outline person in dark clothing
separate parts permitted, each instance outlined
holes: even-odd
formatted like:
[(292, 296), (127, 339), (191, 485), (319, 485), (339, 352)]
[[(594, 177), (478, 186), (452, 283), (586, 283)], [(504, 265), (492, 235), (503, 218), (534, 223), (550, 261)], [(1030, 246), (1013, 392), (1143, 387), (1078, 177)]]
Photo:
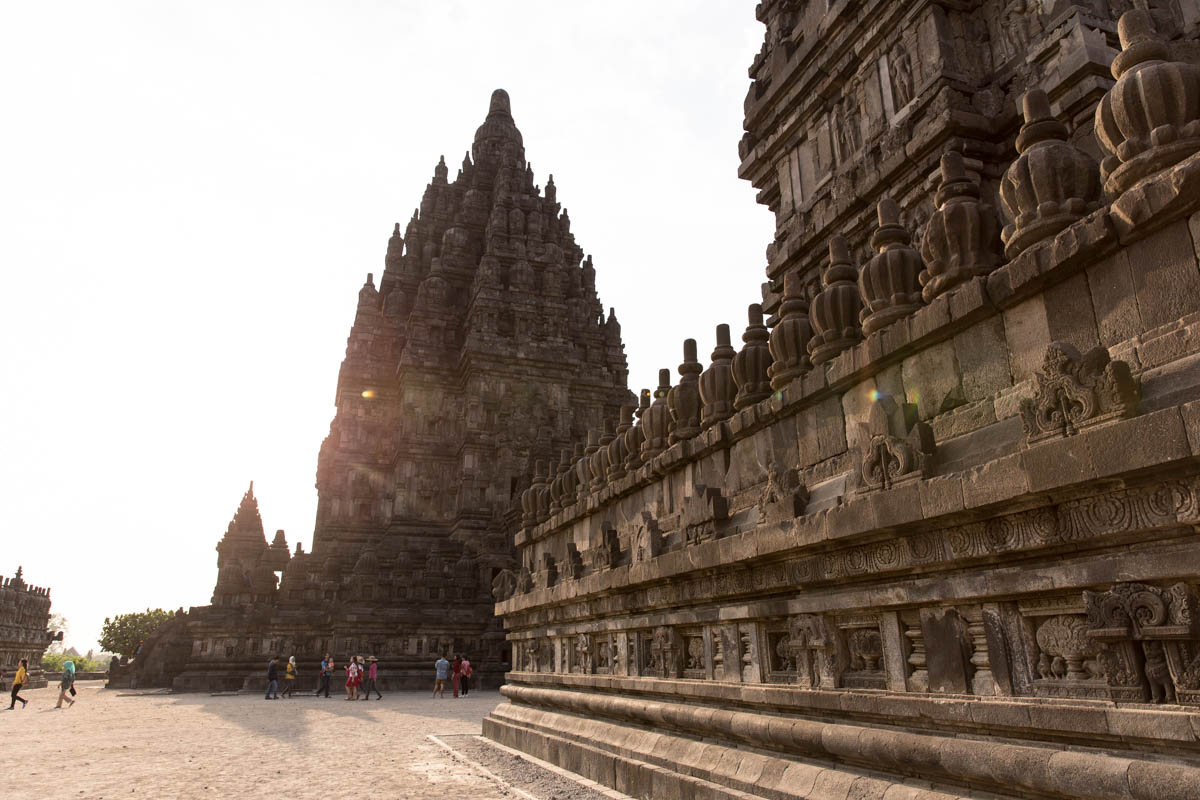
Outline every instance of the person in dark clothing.
[(267, 676), (268, 684), (265, 699), (279, 699), (278, 690), (278, 656), (273, 656), (269, 661), (267, 671)]
[(320, 696), (323, 691), (326, 698), (330, 697), (330, 682), (334, 667), (334, 662), (330, 655), (327, 653), (321, 663), (320, 683), (315, 695)]

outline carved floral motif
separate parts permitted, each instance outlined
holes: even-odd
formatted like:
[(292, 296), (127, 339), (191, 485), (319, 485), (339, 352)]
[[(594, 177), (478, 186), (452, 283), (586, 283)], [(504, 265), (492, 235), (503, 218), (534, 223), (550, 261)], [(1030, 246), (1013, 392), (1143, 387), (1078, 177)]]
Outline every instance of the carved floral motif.
[(1082, 356), (1072, 345), (1055, 341), (1048, 346), (1042, 372), (1037, 375), (1037, 388), (1034, 397), (1022, 400), (1020, 410), (1027, 440), (1031, 443), (1052, 437), (1073, 435), (1083, 428), (1134, 414), (1138, 400), (1138, 390), (1126, 362), (1112, 360), (1104, 347), (1095, 347)]

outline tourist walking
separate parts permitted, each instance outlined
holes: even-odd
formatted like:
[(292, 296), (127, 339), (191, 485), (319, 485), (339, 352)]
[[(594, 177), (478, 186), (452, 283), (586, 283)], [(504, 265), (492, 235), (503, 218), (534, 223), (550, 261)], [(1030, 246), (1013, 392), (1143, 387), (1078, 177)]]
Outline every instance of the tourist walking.
[(464, 656), (462, 659), (461, 670), (461, 677), (460, 682), (461, 696), (468, 696), (470, 680), (473, 669), (468, 659)]
[(347, 700), (356, 700), (358, 696), (358, 690), (361, 680), (361, 668), (358, 663), (356, 656), (352, 656), (349, 663), (346, 668), (347, 678), (346, 684)]
[(451, 670), (451, 664), (443, 655), (435, 663), (435, 683), (433, 696), (439, 696), (444, 698), (445, 683), (449, 678)]
[(377, 668), (377, 658), (372, 655), (368, 659), (367, 675), (361, 700), (369, 700), (371, 691), (374, 690), (377, 695), (377, 699), (382, 699), (382, 696), (377, 687), (377, 679), (378, 675)]
[(461, 677), (461, 668), (462, 660), (460, 655), (456, 655), (452, 665), (452, 674), (451, 681), (453, 698), (459, 697), (459, 689)]
[(291, 656), (285, 668), (285, 687), (280, 696), (287, 697), (291, 696), (294, 690), (296, 681), (298, 675), (295, 656)]
[(265, 699), (269, 700), (274, 699), (279, 699), (278, 690), (278, 656), (272, 656), (268, 662), (267, 671), (267, 678), (268, 682)]
[(22, 704), (23, 710), (27, 704), (27, 701), (19, 695), (19, 691), (28, 680), (27, 673), (27, 659), (21, 659), (12, 683), (11, 694), (10, 710), (15, 709), (15, 703), (19, 700)]
[(73, 707), (75, 700), (70, 695), (76, 694), (74, 687), (75, 671), (75, 663), (71, 660), (67, 660), (63, 662), (63, 668), (62, 677), (60, 683), (60, 694), (55, 708), (61, 709), (64, 701)]
[(320, 683), (316, 692), (316, 696), (320, 696), (323, 690), (325, 698), (330, 697), (330, 687), (331, 679), (334, 669), (334, 662), (330, 655), (326, 654), (321, 663)]

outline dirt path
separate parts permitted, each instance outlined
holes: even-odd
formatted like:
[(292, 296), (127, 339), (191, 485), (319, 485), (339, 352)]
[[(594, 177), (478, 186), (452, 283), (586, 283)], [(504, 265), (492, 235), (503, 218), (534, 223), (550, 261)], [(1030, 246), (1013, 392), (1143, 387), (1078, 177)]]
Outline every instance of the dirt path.
[(292, 800), (356, 797), (490, 800), (517, 797), (510, 789), (465, 768), (425, 736), (480, 733), (482, 718), (502, 700), (496, 692), (474, 692), (467, 698), (435, 700), (422, 693), (391, 694), (380, 701), (356, 702), (307, 696), (268, 702), (258, 695), (158, 694), (103, 690), (99, 682), (83, 682), (75, 707), (54, 711), (57, 689), (23, 691), (30, 703), (25, 710), (0, 711), (0, 784), (6, 797), (61, 798), (237, 798), (269, 796)]

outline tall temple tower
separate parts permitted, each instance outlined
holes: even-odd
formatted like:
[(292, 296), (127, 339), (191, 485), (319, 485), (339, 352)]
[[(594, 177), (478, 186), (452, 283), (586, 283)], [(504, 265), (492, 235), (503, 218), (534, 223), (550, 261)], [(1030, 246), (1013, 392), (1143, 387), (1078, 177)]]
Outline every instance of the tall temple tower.
[(191, 639), (191, 656), (173, 684), (178, 688), (232, 688), (257, 675), (267, 653), (293, 654), (313, 662), (329, 651), (342, 663), (350, 655), (378, 655), (390, 684), (425, 683), (433, 653), (470, 654), (484, 683), (498, 683), (509, 657), (500, 627), (493, 621), (491, 580), (514, 563), (511, 544), (519, 500), (536, 460), (557, 460), (559, 452), (631, 401), (619, 323), (597, 298), (594, 267), (572, 235), (569, 216), (558, 202), (552, 176), (541, 191), (527, 160), (506, 92), (498, 89), (453, 182), (443, 157), (403, 233), (397, 223), (389, 243), (379, 284), (369, 274), (361, 290), (336, 389), (336, 414), (319, 454), (316, 485), (319, 499), (312, 551), (288, 557), (282, 531), (268, 546), (251, 488), (219, 547), (219, 581), (210, 607), (193, 609), (173, 636)]

